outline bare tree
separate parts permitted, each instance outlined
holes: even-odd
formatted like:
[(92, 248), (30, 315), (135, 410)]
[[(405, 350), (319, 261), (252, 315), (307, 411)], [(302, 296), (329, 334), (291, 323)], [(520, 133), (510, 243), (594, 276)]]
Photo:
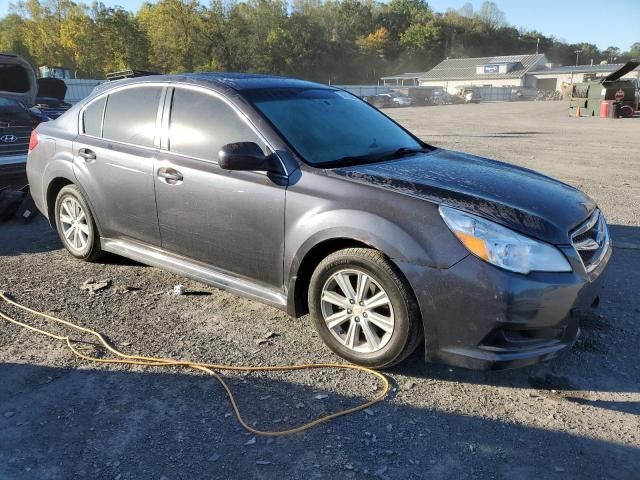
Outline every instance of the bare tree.
[(495, 30), (507, 26), (506, 18), (504, 12), (500, 10), (495, 2), (491, 1), (485, 1), (480, 7), (477, 14), (480, 21), (490, 30)]

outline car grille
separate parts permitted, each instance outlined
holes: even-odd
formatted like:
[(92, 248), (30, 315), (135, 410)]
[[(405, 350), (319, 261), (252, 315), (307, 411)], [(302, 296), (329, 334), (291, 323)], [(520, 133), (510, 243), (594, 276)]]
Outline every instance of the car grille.
[(607, 252), (610, 246), (610, 239), (606, 221), (599, 209), (595, 209), (591, 216), (581, 225), (571, 233), (572, 244), (578, 253), (587, 272), (591, 272), (597, 268)]
[(27, 122), (4, 122), (0, 121), (0, 157), (5, 156), (26, 154), (28, 150), (28, 146), (31, 133), (33, 126)]

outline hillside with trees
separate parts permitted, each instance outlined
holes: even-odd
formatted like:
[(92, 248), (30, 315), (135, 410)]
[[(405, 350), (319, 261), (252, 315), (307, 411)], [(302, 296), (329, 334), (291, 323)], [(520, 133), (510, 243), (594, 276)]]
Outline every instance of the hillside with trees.
[(9, 14), (0, 19), (0, 51), (19, 53), (35, 66), (51, 65), (71, 68), (79, 78), (102, 78), (108, 72), (132, 68), (168, 73), (173, 72), (222, 70), (230, 71), (263, 72), (300, 77), (327, 83), (376, 83), (380, 76), (391, 73), (427, 70), (445, 58), (534, 53), (537, 46), (552, 62), (568, 65), (575, 64), (576, 50), (580, 50), (581, 63), (606, 61), (620, 63), (632, 57), (640, 57), (640, 42), (634, 44), (628, 53), (613, 46), (602, 51), (590, 43), (569, 44), (536, 31), (525, 31), (512, 27), (494, 2), (485, 2), (477, 11), (469, 4), (456, 11), (434, 12), (425, 0), (394, 0), (384, 3), (368, 0), (251, 0), (240, 2), (213, 0), (208, 6), (196, 0), (161, 0), (153, 4), (145, 3), (135, 14), (119, 7), (109, 8), (98, 2), (88, 4), (66, 0), (24, 0), (11, 5)]

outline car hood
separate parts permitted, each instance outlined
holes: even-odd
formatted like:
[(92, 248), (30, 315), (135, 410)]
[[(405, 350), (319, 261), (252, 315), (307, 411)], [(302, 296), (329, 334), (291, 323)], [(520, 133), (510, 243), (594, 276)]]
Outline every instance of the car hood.
[(488, 218), (522, 233), (558, 245), (570, 244), (569, 231), (584, 221), (597, 205), (586, 194), (560, 181), (524, 168), (468, 154), (441, 149), (395, 160), (333, 169), (331, 174), (379, 187), (407, 194), (440, 204), (444, 204)]
[(51, 98), (55, 99), (59, 102), (63, 102), (65, 98), (67, 90), (67, 86), (63, 80), (56, 78), (37, 78), (38, 89), (36, 101), (39, 101), (45, 98), (49, 99)]

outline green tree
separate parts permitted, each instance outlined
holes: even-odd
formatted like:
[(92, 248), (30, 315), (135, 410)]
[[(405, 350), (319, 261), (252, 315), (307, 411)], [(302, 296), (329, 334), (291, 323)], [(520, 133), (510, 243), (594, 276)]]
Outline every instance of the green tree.
[(102, 4), (94, 3), (92, 15), (94, 24), (92, 31), (92, 46), (91, 57), (99, 62), (100, 67), (105, 73), (128, 69), (148, 69), (149, 45), (148, 38), (134, 15), (119, 7), (107, 8)]
[(164, 73), (186, 71), (193, 71), (202, 64), (207, 64), (202, 41), (204, 37), (203, 32), (203, 7), (195, 0), (162, 0), (155, 4), (144, 4), (137, 14), (138, 22), (148, 38), (149, 46), (149, 66)]
[(628, 56), (632, 58), (640, 60), (640, 42), (634, 42), (636, 43), (632, 44), (628, 53)]
[(146, 3), (134, 14), (119, 7), (107, 7), (96, 0), (90, 6), (80, 0), (22, 0), (11, 7), (10, 13), (0, 20), (0, 50), (17, 52), (36, 65), (58, 65), (72, 68), (79, 76), (102, 77), (107, 72), (129, 68), (155, 70), (163, 73), (208, 70), (223, 70), (276, 73), (335, 83), (375, 83), (381, 75), (390, 73), (427, 70), (446, 57), (469, 57), (532, 53), (538, 48), (553, 62), (568, 65), (575, 63), (576, 50), (580, 51), (580, 63), (619, 60), (640, 57), (640, 43), (633, 44), (629, 52), (622, 53), (614, 46), (602, 51), (590, 43), (569, 44), (535, 31), (519, 30), (509, 25), (494, 1), (485, 1), (476, 11), (468, 1), (460, 10), (450, 9), (443, 13), (434, 12), (425, 0), (390, 0), (386, 3), (376, 0), (206, 0), (159, 0), (155, 3)]
[(29, 47), (26, 43), (23, 32), (28, 28), (26, 19), (18, 13), (11, 13), (0, 20), (0, 51), (5, 52), (12, 52), (17, 54), (32, 62), (35, 60)]

